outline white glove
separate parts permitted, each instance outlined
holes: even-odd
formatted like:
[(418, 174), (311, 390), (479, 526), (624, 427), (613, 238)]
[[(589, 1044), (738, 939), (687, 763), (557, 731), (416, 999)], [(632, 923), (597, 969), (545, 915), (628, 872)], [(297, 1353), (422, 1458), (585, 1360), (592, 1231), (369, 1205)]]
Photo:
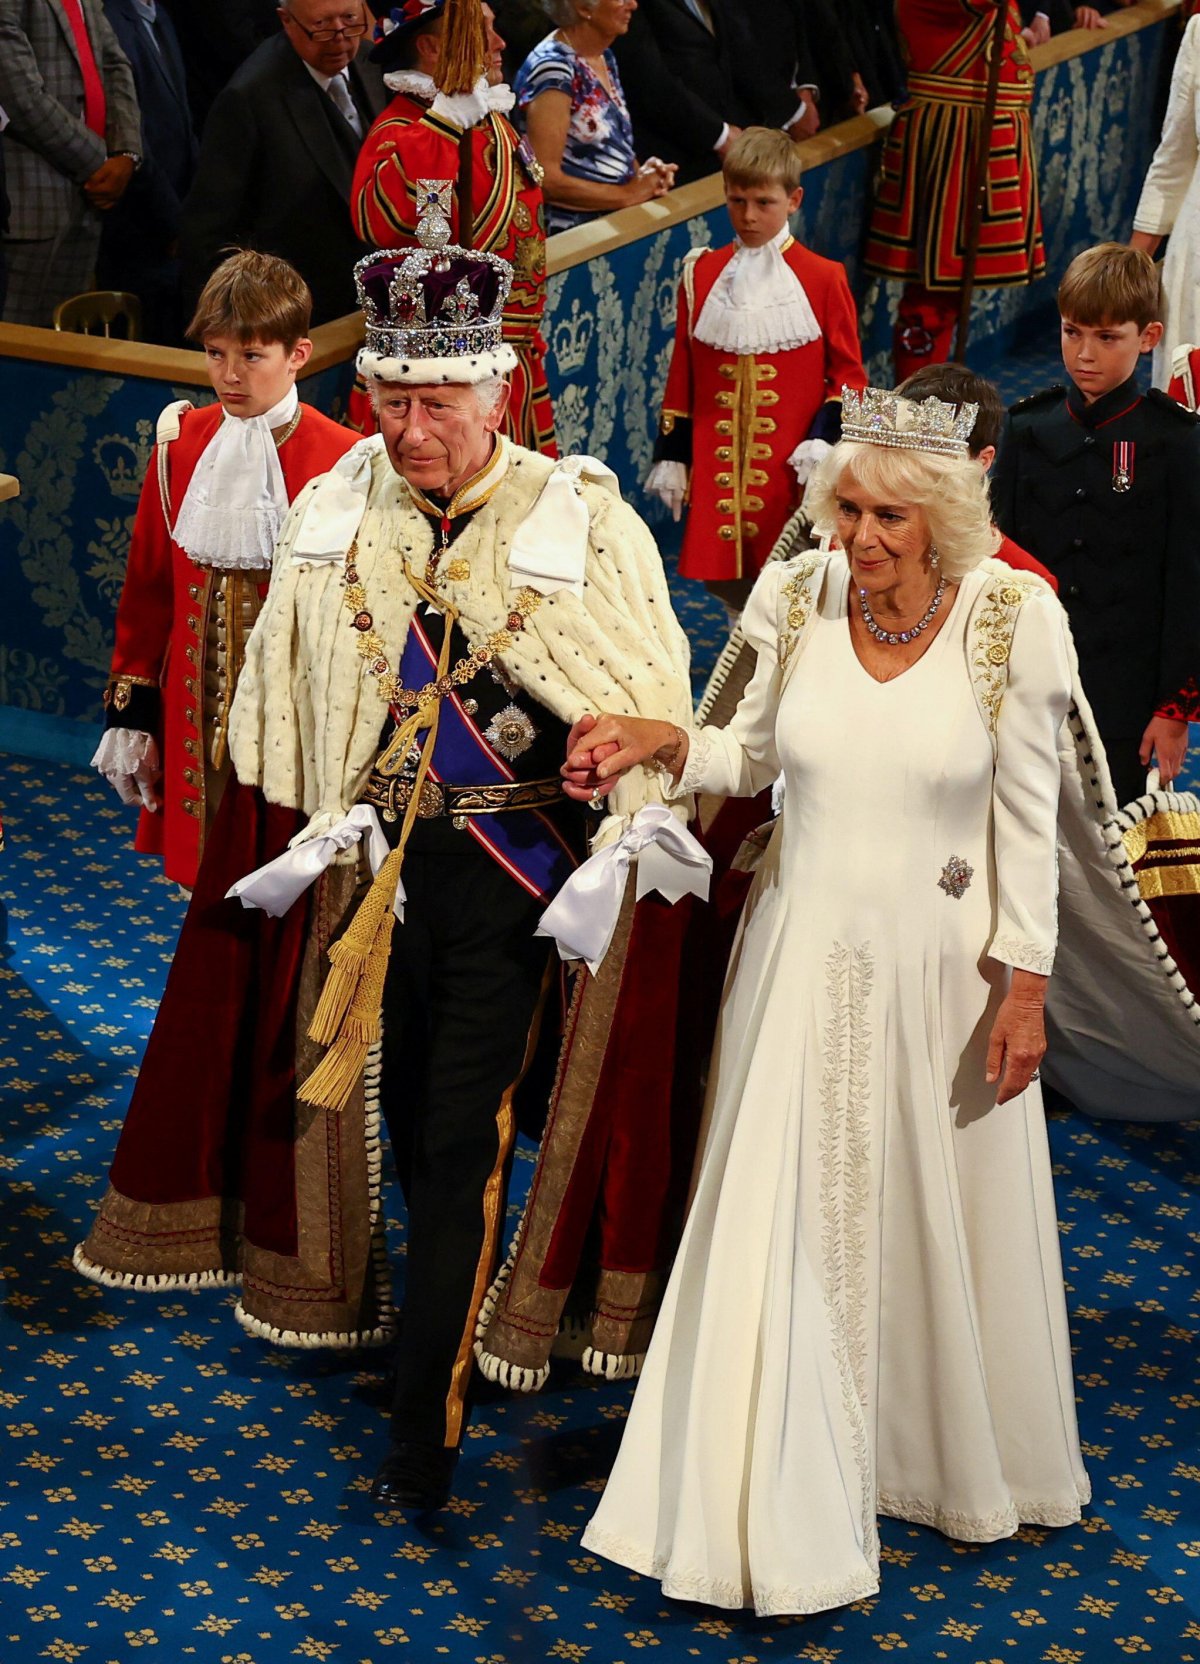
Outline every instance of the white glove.
[(680, 521), (688, 484), (688, 470), (685, 464), (679, 461), (659, 461), (652, 467), (645, 481), (645, 488), (650, 494), (658, 497), (671, 512), (675, 523)]
[(449, 95), (439, 91), (432, 104), (429, 112), (461, 130), (466, 130), (486, 119), (492, 108), (489, 84), (482, 76), (468, 93)]
[(801, 486), (805, 485), (820, 463), (832, 448), (830, 443), (821, 439), (806, 439), (799, 444), (787, 460), (796, 473), (798, 482)]
[(133, 806), (140, 802), (149, 812), (157, 812), (161, 802), (153, 788), (162, 773), (157, 743), (151, 734), (138, 730), (114, 728), (105, 731), (91, 763), (113, 786), (124, 804)]

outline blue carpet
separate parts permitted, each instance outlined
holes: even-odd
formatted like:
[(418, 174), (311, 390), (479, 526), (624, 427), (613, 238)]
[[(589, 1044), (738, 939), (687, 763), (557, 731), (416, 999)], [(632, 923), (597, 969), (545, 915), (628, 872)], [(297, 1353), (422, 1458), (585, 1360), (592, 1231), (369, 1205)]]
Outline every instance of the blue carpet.
[[(131, 853), (132, 818), (97, 781), (63, 764), (1, 760), (0, 794), (9, 836), (0, 876), (9, 929), (0, 964), (0, 1257), (6, 1288), (0, 1315), (0, 1448), (9, 1452), (0, 1485), (0, 1664), (43, 1658), (77, 1664), (282, 1664), (297, 1658), (341, 1664), (526, 1664), (547, 1659), (589, 1664), (911, 1661), (915, 1664), (1099, 1664), (1128, 1659), (1200, 1664), (1200, 1368), (1197, 1363), (1200, 1156), (1194, 1129), (1124, 1128), (1063, 1119), (1051, 1124), (1082, 1425), (1096, 1499), (1080, 1526), (1056, 1533), (1034, 1528), (986, 1548), (953, 1545), (926, 1529), (883, 1522), (884, 1587), (879, 1598), (810, 1619), (761, 1621), (664, 1601), (655, 1586), (582, 1552), (577, 1541), (614, 1456), (631, 1389), (558, 1373), (539, 1397), (485, 1401), (471, 1426), (453, 1505), (426, 1528), (371, 1510), (366, 1485), (387, 1439), (386, 1404), (377, 1362), (276, 1352), (240, 1333), (224, 1293), (140, 1297), (83, 1284), (71, 1271), (70, 1248), (87, 1230), (170, 961), (182, 908), (155, 861)], [(696, 633), (715, 649), (720, 622), (710, 606)], [(391, 1194), (392, 1247), (403, 1248), (398, 1196)], [(528, 1180), (532, 1151), (517, 1161), (517, 1190)]]

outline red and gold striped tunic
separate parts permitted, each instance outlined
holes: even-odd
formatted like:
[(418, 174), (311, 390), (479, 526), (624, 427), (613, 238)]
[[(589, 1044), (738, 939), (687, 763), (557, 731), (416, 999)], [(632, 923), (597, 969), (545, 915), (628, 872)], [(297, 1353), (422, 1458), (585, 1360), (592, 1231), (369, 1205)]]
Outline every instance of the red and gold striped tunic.
[[(934, 292), (962, 287), (972, 174), (984, 104), (995, 9), (992, 0), (898, 0), (898, 22), (909, 52), (908, 101), (901, 107), (885, 140), (865, 259), (866, 267), (879, 275), (917, 282)], [(987, 183), (975, 279), (978, 286), (1023, 285), (1044, 275), (1045, 261), (1030, 121), (1033, 74), (1022, 38), (1016, 0), (1009, 0), (998, 100), (987, 159)]]

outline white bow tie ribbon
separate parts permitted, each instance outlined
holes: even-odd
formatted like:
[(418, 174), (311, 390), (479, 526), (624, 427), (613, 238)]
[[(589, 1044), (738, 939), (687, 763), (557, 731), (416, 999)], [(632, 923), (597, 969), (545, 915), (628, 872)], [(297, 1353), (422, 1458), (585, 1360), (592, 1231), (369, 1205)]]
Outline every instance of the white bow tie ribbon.
[(306, 502), (300, 523), (292, 540), (291, 561), (292, 565), (307, 565), (343, 559), (357, 535), (367, 506), (374, 460), (384, 449), (383, 435), (375, 434), (356, 443), (329, 472), (321, 477)]
[(573, 455), (561, 460), (549, 475), (535, 503), (515, 533), (507, 565), (515, 586), (533, 588), (547, 596), (561, 589), (582, 597), (591, 519), (582, 492), (582, 479), (592, 479), (619, 497), (619, 487), (615, 473), (601, 460), (585, 455)]
[[(374, 877), (391, 851), (374, 807), (360, 802), (345, 817), (316, 832), (307, 827), (283, 854), (238, 881), (226, 892), (226, 899), (239, 899), (245, 909), (261, 909), (273, 917), (282, 917), (342, 853), (367, 838), (368, 860)], [(397, 919), (403, 923), (405, 896), (403, 882), (398, 885), (394, 909)]]
[(608, 951), (619, 917), (631, 863), (636, 860), (636, 896), (638, 900), (655, 890), (673, 904), (689, 893), (707, 901), (713, 865), (712, 857), (671, 811), (661, 804), (649, 804), (640, 809), (619, 839), (594, 853), (576, 870), (541, 917), (536, 934), (555, 939), (561, 960), (584, 960), (594, 976)]

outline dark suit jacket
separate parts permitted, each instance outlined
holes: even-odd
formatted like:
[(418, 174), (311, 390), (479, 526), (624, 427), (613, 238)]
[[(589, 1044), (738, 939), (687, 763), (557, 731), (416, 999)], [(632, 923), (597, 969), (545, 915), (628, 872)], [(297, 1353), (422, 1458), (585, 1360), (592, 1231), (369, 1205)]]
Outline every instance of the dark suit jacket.
[(105, 236), (131, 241), (155, 255), (178, 236), (181, 204), (192, 182), (198, 150), (188, 105), (183, 60), (170, 19), (159, 6), (156, 27), (157, 51), (132, 0), (103, 0), (106, 15), (131, 66), (142, 119), (142, 165), (122, 199), (106, 217)]
[(170, 14), (186, 65), (189, 97), (195, 129), (200, 134), (216, 97), (259, 44), (279, 33), (281, 28), (276, 0), (159, 0)]
[[(999, 528), (1051, 569), (1070, 620), (1082, 681), (1104, 741), (1136, 740), (1160, 705), (1176, 698), (1200, 668), (1200, 564), (1195, 529), (1200, 520), (1200, 421), (1157, 389), (1142, 397), (1133, 378), (1087, 406), (1077, 388), (1057, 387), (1019, 401), (1011, 409), (992, 483), (993, 513)], [(1124, 457), (1128, 479), (1117, 478)]]
[[(192, 302), (230, 243), (286, 257), (301, 272), (314, 294), (314, 324), (348, 313), (357, 308), (351, 268), (369, 249), (353, 233), (348, 205), (358, 143), (327, 95), (323, 93), (283, 34), (262, 43), (215, 101), (203, 135), (196, 177), (183, 209), (181, 243), (186, 301)], [(365, 131), (388, 99), (379, 71), (365, 60), (365, 46), (350, 72)]]
[(741, 16), (740, 0), (708, 0), (716, 30), (709, 31), (682, 0), (641, 0), (626, 35), (613, 44), (633, 123), (637, 156), (643, 159), (653, 155), (679, 164), (679, 184), (720, 170), (714, 150), (725, 122), (742, 126), (758, 121), (774, 126), (789, 118), (797, 102), (789, 95), (781, 101), (765, 93), (754, 71), (755, 54), (763, 53), (763, 43), (755, 43)]

